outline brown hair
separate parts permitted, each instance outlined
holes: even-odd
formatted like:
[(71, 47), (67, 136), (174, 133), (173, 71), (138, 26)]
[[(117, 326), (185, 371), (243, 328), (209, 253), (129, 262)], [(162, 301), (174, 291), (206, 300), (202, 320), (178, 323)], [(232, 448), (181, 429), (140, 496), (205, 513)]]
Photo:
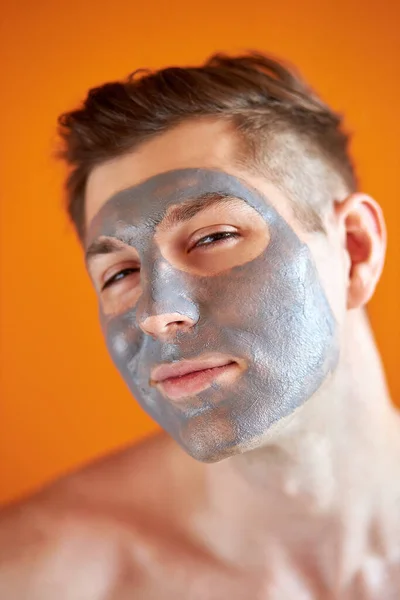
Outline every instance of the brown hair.
[(58, 119), (58, 131), (64, 146), (58, 154), (71, 168), (66, 184), (68, 214), (75, 226), (80, 238), (84, 238), (84, 197), (87, 178), (94, 166), (132, 150), (145, 141), (190, 118), (208, 116), (226, 118), (231, 121), (243, 143), (239, 158), (255, 169), (262, 172), (292, 197), (295, 212), (315, 230), (323, 230), (320, 213), (328, 198), (332, 199), (340, 188), (351, 192), (357, 189), (356, 175), (348, 153), (348, 136), (342, 131), (342, 118), (325, 104), (291, 66), (259, 53), (254, 52), (233, 58), (219, 53), (209, 58), (204, 65), (196, 67), (171, 67), (153, 72), (142, 69), (134, 72), (123, 81), (111, 82), (90, 90), (81, 108), (62, 114)]

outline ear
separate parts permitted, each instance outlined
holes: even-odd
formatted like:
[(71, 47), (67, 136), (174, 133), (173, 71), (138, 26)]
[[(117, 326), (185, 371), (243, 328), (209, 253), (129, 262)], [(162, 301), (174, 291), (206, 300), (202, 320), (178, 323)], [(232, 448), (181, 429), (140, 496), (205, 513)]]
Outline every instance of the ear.
[(339, 226), (344, 233), (345, 250), (348, 258), (348, 275), (347, 308), (351, 309), (363, 306), (369, 301), (373, 294), (383, 268), (386, 250), (386, 228), (382, 210), (378, 203), (370, 196), (360, 193), (354, 193), (335, 206), (335, 210)]

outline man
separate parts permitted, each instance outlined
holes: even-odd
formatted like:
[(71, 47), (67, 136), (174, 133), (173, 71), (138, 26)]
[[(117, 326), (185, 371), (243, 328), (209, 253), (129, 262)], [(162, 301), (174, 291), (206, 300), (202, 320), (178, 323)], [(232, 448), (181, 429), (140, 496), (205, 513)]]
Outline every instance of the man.
[(67, 184), (69, 212), (85, 253), (88, 271), (99, 299), (100, 320), (110, 354), (133, 395), (166, 432), (66, 476), (28, 500), (3, 510), (0, 529), (1, 551), (0, 597), (8, 600), (243, 599), (255, 600), (328, 599), (387, 600), (400, 598), (400, 432), (398, 415), (390, 401), (381, 364), (364, 308), (379, 281), (385, 254), (385, 224), (377, 201), (358, 190), (340, 119), (292, 70), (260, 53), (233, 58), (217, 55), (202, 66), (133, 74), (129, 79), (92, 89), (81, 108), (60, 116), (63, 154), (71, 169)]

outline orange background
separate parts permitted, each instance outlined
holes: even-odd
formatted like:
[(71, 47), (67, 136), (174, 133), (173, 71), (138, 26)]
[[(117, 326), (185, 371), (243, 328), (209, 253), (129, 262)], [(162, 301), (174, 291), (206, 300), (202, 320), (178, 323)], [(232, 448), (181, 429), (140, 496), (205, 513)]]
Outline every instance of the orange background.
[(332, 106), (346, 112), (348, 125), (355, 133), (353, 150), (364, 190), (375, 196), (384, 207), (389, 229), (389, 250), (385, 272), (369, 312), (385, 364), (393, 398), (400, 400), (400, 369), (397, 362), (400, 345), (400, 245), (399, 154), (400, 122), (397, 110), (400, 96), (399, 60), (400, 40), (399, 31), (400, 3), (388, 0), (334, 0), (221, 2), (209, 0), (191, 4), (183, 0), (124, 1), (72, 0), (63, 3), (52, 0), (15, 0), (4, 7), (0, 35), (2, 48), (1, 107), (1, 382), (0, 421), (0, 501), (8, 501), (31, 490), (51, 478), (156, 428), (132, 399), (108, 357), (97, 322), (96, 301), (83, 267), (81, 252), (62, 210), (62, 167), (52, 159), (57, 114), (74, 106), (91, 86), (123, 76), (140, 66), (156, 67), (200, 61), (215, 50), (238, 51), (250, 48), (262, 49), (293, 60)]

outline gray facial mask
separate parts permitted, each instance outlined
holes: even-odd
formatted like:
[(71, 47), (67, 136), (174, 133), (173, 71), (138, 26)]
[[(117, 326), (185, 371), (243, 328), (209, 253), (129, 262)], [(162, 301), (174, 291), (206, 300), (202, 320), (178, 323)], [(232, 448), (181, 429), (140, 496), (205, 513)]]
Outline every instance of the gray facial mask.
[[(303, 404), (318, 390), (327, 376), (337, 366), (339, 351), (336, 323), (320, 282), (310, 251), (264, 196), (235, 177), (217, 170), (185, 169), (164, 173), (116, 194), (106, 202), (91, 222), (86, 239), (86, 246), (100, 236), (110, 236), (135, 247), (139, 255), (145, 284), (137, 305), (122, 314), (111, 317), (104, 315), (100, 306), (100, 318), (107, 345), (112, 358), (134, 396), (145, 410), (195, 459), (211, 462), (254, 447), (271, 426)], [(255, 259), (213, 276), (199, 276), (177, 269), (163, 257), (154, 240), (156, 229), (170, 207), (206, 194), (219, 194), (240, 199), (255, 210), (267, 223), (271, 237), (268, 245)], [(215, 382), (208, 388), (179, 404), (169, 401), (149, 382), (151, 369), (158, 364), (196, 358), (207, 352), (218, 352), (236, 356), (246, 361), (248, 368), (232, 386), (223, 386)], [(195, 323), (189, 331), (178, 331), (172, 341), (164, 342), (145, 334), (138, 325), (149, 314), (177, 313), (188, 316)]]

